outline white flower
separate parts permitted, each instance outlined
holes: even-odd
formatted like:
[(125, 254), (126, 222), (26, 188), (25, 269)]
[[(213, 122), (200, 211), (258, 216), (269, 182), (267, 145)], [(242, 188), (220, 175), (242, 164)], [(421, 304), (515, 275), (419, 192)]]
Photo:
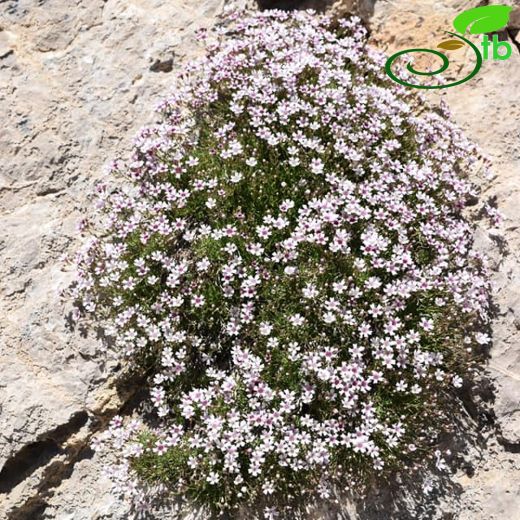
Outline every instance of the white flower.
[(452, 377), (452, 383), (455, 388), (461, 388), (463, 384), (463, 380), (460, 376), (456, 375)]
[(217, 484), (219, 481), (219, 476), (216, 472), (212, 471), (211, 471), (206, 478), (207, 482), (213, 485)]
[(488, 334), (482, 333), (477, 333), (476, 332), (475, 337), (476, 342), (480, 344), (480, 345), (484, 345), (490, 343), (491, 339)]
[(319, 292), (314, 284), (307, 284), (303, 290), (303, 296), (308, 299), (312, 299), (317, 297), (319, 293)]
[(428, 332), (428, 331), (432, 331), (434, 327), (434, 323), (432, 319), (424, 318), (423, 317), (420, 321), (420, 325), (423, 329), (424, 330)]
[(292, 325), (296, 327), (302, 326), (305, 321), (305, 318), (298, 313), (289, 317), (289, 320)]
[(197, 267), (198, 271), (204, 272), (207, 271), (210, 266), (211, 265), (209, 259), (205, 257), (197, 263)]
[(243, 177), (242, 173), (238, 172), (234, 172), (232, 176), (230, 178), (231, 182), (236, 184), (237, 183), (241, 181)]
[(192, 299), (192, 304), (195, 308), (199, 308), (203, 306), (205, 302), (205, 299), (203, 295), (194, 295)]
[(319, 174), (323, 173), (324, 167), (324, 165), (321, 159), (315, 158), (316, 159), (312, 159), (310, 166), (311, 171), (315, 174)]
[(273, 328), (272, 325), (267, 322), (261, 322), (259, 330), (261, 335), (265, 336), (269, 336), (270, 335)]
[(336, 321), (336, 316), (335, 314), (331, 312), (328, 312), (323, 315), (323, 319), (325, 323), (330, 324)]

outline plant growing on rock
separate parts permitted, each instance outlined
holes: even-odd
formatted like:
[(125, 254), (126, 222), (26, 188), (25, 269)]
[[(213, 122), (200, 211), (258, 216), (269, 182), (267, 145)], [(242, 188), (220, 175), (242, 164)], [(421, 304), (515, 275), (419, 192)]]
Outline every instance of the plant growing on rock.
[(334, 484), (351, 486), (430, 449), (432, 431), (441, 430), (453, 387), (460, 386), (472, 345), (486, 340), (474, 332), (487, 315), (488, 284), (481, 257), (472, 251), (471, 227), (460, 214), (473, 190), (465, 175), (476, 159), (476, 150), (442, 112), (427, 109), (419, 96), (387, 79), (383, 70), (385, 57), (366, 45), (366, 32), (355, 17), (332, 29), (329, 18), (269, 11), (244, 20), (237, 15), (203, 57), (185, 69), (173, 94), (159, 106), (162, 122), (139, 132), (131, 161), (114, 163), (110, 171), (116, 181), (97, 186), (102, 224), (86, 225), (98, 229), (77, 256), (78, 280), (71, 293), (78, 301), (77, 319), (83, 314), (106, 320), (114, 348), (132, 364), (149, 373), (150, 395), (158, 419), (153, 424), (117, 418), (97, 442), (99, 449), (118, 447), (120, 460), (111, 472), (119, 491), (132, 497), (139, 510), (145, 510), (161, 493), (182, 496), (221, 512), (259, 501), (267, 507), (266, 516), (273, 516), (273, 504), (315, 494), (327, 499)]

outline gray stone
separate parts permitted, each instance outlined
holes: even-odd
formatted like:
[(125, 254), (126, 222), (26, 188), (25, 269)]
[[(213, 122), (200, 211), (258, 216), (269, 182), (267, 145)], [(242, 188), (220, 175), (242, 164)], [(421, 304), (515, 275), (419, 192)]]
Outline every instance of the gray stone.
[[(0, 11), (0, 109), (3, 119), (0, 135), (2, 158), (0, 165), (0, 361), (3, 367), (0, 382), (0, 422), (1, 518), (36, 518), (36, 512), (48, 506), (52, 518), (112, 518), (114, 498), (109, 495), (107, 484), (99, 479), (99, 461), (92, 459), (87, 447), (93, 434), (119, 409), (123, 400), (112, 384), (118, 364), (100, 355), (100, 345), (92, 332), (86, 337), (70, 330), (65, 319), (69, 309), (60, 302), (58, 292), (69, 284), (72, 274), (65, 271), (59, 257), (77, 248), (76, 223), (88, 208), (88, 197), (104, 163), (125, 152), (138, 128), (153, 121), (153, 106), (171, 87), (171, 70), (198, 52), (195, 29), (212, 26), (225, 5), (221, 0), (204, 0), (197, 2), (98, 0), (81, 0), (72, 5), (64, 0), (4, 2)], [(173, 57), (171, 67), (160, 67), (161, 73), (154, 72), (153, 63)]]

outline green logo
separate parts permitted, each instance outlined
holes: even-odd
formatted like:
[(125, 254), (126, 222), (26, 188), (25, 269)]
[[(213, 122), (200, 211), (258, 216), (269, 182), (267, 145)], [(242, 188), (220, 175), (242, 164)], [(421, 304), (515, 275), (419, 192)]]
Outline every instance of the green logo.
[[(432, 76), (444, 72), (449, 66), (449, 58), (441, 51), (423, 48), (409, 49), (398, 52), (389, 57), (385, 65), (385, 71), (391, 79), (404, 86), (423, 89), (438, 89), (456, 86), (472, 79), (479, 71), (482, 65), (483, 59), (490, 59), (489, 47), (492, 46), (492, 60), (506, 60), (512, 55), (511, 45), (507, 42), (498, 40), (498, 35), (494, 34), (491, 42), (486, 33), (491, 33), (499, 30), (507, 25), (512, 7), (503, 5), (491, 5), (469, 9), (458, 15), (453, 21), (453, 26), (458, 33), (444, 31), (455, 39), (447, 39), (436, 46), (445, 51), (454, 51), (467, 45), (473, 50), (476, 60), (473, 70), (463, 79), (445, 85), (428, 85), (412, 84), (397, 77), (392, 71), (392, 65), (400, 56), (412, 53), (425, 53), (434, 54), (442, 60), (441, 66), (436, 70), (424, 72), (415, 69), (409, 62), (406, 67), (411, 74), (422, 76)], [(481, 44), (483, 51), (483, 55), (477, 46), (465, 37), (466, 33), (473, 34), (483, 34)], [(500, 51), (505, 48), (505, 52)]]

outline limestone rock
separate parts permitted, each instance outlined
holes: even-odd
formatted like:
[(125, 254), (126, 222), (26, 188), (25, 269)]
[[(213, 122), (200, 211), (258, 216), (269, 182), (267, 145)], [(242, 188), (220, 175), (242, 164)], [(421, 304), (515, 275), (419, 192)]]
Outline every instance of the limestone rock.
[[(103, 164), (126, 151), (137, 129), (153, 120), (153, 106), (169, 91), (172, 71), (182, 60), (199, 52), (194, 31), (202, 27), (211, 28), (224, 7), (224, 1), (204, 0), (197, 2), (98, 0), (80, 0), (72, 5), (64, 0), (23, 0), (2, 2), (0, 10), (0, 109), (3, 119), (0, 135), (2, 158), (0, 165), (0, 335), (0, 361), (3, 367), (0, 382), (0, 518), (37, 519), (50, 507), (52, 518), (79, 518), (79, 511), (84, 511), (84, 518), (111, 517), (113, 498), (106, 494), (106, 503), (98, 499), (108, 489), (98, 478), (98, 461), (92, 462), (88, 444), (93, 433), (122, 405), (111, 386), (119, 364), (100, 355), (100, 345), (93, 330), (84, 338), (79, 331), (71, 331), (66, 316), (69, 309), (60, 303), (58, 292), (70, 282), (71, 274), (64, 271), (60, 256), (77, 248), (76, 223), (88, 208), (87, 196), (102, 173)], [(68, 483), (66, 494), (60, 491), (62, 482)], [(47, 506), (55, 492), (60, 499)]]

